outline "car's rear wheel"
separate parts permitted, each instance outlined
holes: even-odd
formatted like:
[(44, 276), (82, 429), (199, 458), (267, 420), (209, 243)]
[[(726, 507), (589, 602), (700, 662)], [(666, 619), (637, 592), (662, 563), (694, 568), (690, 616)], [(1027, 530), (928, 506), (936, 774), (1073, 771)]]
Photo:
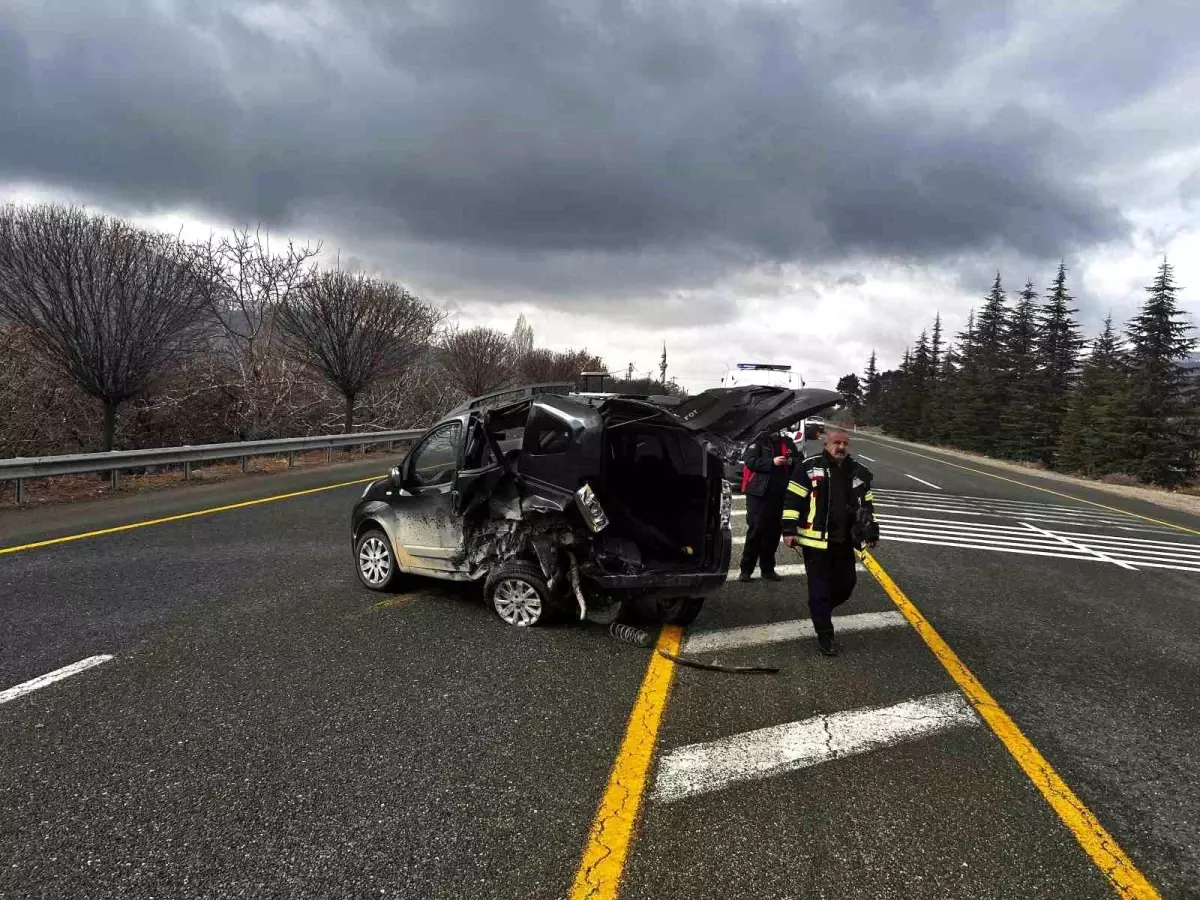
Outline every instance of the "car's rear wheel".
[(684, 626), (691, 624), (699, 614), (704, 602), (704, 598), (675, 598), (671, 599), (660, 599), (656, 601), (658, 617), (663, 623)]
[(512, 561), (500, 565), (490, 573), (485, 583), (485, 600), (495, 613), (508, 624), (520, 627), (528, 627), (543, 624), (551, 618), (552, 606), (550, 590), (538, 567), (523, 561)]
[(399, 576), (395, 555), (385, 532), (379, 528), (368, 528), (361, 533), (355, 545), (356, 570), (363, 585), (372, 590), (383, 591), (394, 586)]

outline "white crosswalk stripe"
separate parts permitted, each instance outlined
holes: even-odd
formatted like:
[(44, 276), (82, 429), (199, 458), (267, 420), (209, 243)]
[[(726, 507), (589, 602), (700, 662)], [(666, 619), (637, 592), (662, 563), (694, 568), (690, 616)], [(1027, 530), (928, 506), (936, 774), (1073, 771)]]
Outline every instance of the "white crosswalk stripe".
[[(710, 652), (804, 639), (816, 636), (810, 619), (798, 619), (762, 625), (752, 625), (690, 634), (687, 638), (683, 650), (690, 653)], [(852, 614), (833, 617), (836, 630), (839, 634), (901, 626), (907, 624), (903, 615), (896, 611)]]
[[(1090, 562), (1135, 571), (1146, 568), (1200, 573), (1200, 539), (1192, 540), (1179, 531), (1094, 508), (1077, 506), (874, 488), (883, 548), (907, 543)], [(905, 700), (886, 706), (844, 710), (664, 750), (659, 760), (652, 796), (655, 802), (670, 803), (815, 766), (902, 743), (930, 738), (947, 730), (979, 726), (981, 720), (961, 693), (952, 692)], [(811, 619), (794, 620), (710, 630), (688, 634), (681, 649), (687, 654), (713, 654), (815, 638)], [(837, 634), (901, 628), (908, 623), (900, 611), (885, 611), (834, 616)], [(804, 576), (804, 566), (800, 562), (777, 565), (778, 574)], [(745, 516), (746, 497), (734, 495), (734, 516)], [(733, 537), (735, 548), (745, 545), (745, 536)]]
[[(668, 750), (661, 755), (651, 799), (655, 802), (669, 803), (699, 794), (730, 788), (737, 784), (772, 777), (901, 743), (923, 739), (950, 729), (978, 725), (978, 718), (961, 694), (951, 693), (902, 701), (889, 706), (845, 710)], [(811, 619), (792, 620), (711, 630), (687, 634), (680, 650), (688, 655), (721, 653), (749, 648), (812, 640), (816, 637)], [(905, 628), (908, 622), (900, 612), (893, 610), (836, 615), (832, 618), (838, 635)], [(806, 576), (805, 568), (797, 555), (797, 563), (777, 563), (775, 571), (782, 576)], [(735, 514), (744, 514), (744, 498), (735, 498)], [(734, 535), (733, 544), (739, 548), (745, 545), (745, 535)], [(738, 575), (737, 567), (728, 572), (731, 580)], [(867, 571), (860, 561), (855, 564), (860, 573)]]
[(1177, 531), (1133, 518), (1082, 505), (1078, 506), (953, 495), (947, 495), (897, 489), (875, 488), (875, 506), (884, 510), (890, 509), (974, 517), (1015, 519), (1040, 523), (1065, 524), (1080, 526), (1094, 526), (1128, 532), (1142, 532), (1177, 535)]
[(678, 747), (666, 753), (660, 761), (653, 796), (658, 802), (672, 802), (729, 787), (736, 783), (778, 775), (957, 728), (979, 725), (978, 716), (960, 692), (951, 692), (910, 700), (884, 707), (847, 710), (743, 733), (712, 741)]
[(1051, 529), (1042, 521), (1032, 522), (1020, 517), (1012, 524), (974, 522), (951, 519), (887, 514), (880, 512), (877, 517), (881, 525), (881, 543), (909, 543), (1005, 553), (1100, 562), (1134, 570), (1145, 567), (1200, 573), (1200, 543), (1184, 541), (1152, 541), (1119, 535), (1104, 535), (1097, 532), (1063, 531)]
[[(804, 566), (801, 562), (796, 564), (788, 564), (776, 565), (775, 572), (782, 576), (806, 576), (806, 571)], [(729, 569), (729, 576), (733, 577), (739, 574), (739, 569), (736, 565)]]

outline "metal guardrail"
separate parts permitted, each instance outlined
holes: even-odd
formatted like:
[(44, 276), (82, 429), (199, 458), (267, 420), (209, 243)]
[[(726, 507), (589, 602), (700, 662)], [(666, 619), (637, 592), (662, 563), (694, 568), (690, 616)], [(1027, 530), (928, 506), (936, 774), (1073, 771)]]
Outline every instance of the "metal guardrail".
[(71, 455), (36, 457), (20, 457), (0, 460), (0, 479), (15, 482), (17, 506), (24, 503), (24, 480), (61, 475), (109, 472), (114, 490), (119, 484), (120, 471), (147, 467), (184, 466), (185, 479), (191, 480), (193, 464), (228, 459), (241, 459), (242, 470), (246, 472), (248, 459), (257, 456), (287, 455), (289, 468), (293, 466), (296, 452), (325, 449), (329, 460), (334, 449), (361, 447), (385, 443), (391, 446), (410, 443), (424, 433), (423, 429), (414, 430), (367, 432), (269, 440), (225, 443)]

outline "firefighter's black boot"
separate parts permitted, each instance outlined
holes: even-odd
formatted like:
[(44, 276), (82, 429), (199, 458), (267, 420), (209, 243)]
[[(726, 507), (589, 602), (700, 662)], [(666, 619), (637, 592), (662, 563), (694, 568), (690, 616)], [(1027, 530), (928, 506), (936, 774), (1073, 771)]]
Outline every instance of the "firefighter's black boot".
[(838, 647), (834, 638), (834, 634), (831, 630), (830, 632), (819, 632), (817, 635), (817, 640), (820, 651), (823, 655), (832, 657), (838, 655)]

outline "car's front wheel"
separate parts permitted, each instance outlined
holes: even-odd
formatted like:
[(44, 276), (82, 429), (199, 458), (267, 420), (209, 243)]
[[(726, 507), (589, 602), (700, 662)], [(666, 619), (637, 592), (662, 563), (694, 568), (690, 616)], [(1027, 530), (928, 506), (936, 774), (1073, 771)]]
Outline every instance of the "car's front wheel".
[(549, 620), (551, 612), (551, 597), (549, 588), (538, 567), (523, 561), (510, 561), (499, 566), (490, 573), (485, 583), (485, 600), (497, 615), (508, 624), (520, 627), (537, 626)]
[(395, 585), (399, 575), (394, 553), (387, 535), (380, 528), (368, 528), (361, 533), (356, 542), (355, 549), (356, 568), (361, 582), (371, 590), (384, 591)]

